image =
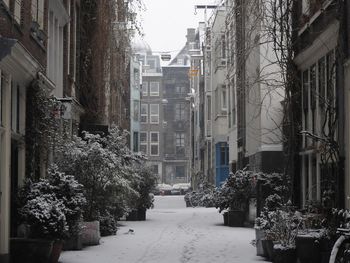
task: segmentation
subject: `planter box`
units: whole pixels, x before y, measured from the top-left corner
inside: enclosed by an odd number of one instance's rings
[[[262,241],[262,245],[264,252],[263,252],[265,256],[268,260],[273,261],[274,257],[274,253],[273,249],[274,245],[272,240],[263,239]]]
[[[321,263],[328,263],[330,258],[331,253],[333,246],[336,241],[336,238],[321,238],[319,241],[320,249],[321,259]]]
[[[99,242],[101,237],[100,230],[100,226],[99,221],[93,221],[91,222],[83,222],[82,232],[81,234],[82,240],[82,244],[85,245],[89,246],[94,245],[99,245]]]
[[[320,263],[321,261],[321,255],[319,241],[317,237],[309,235],[298,235],[296,238],[296,243],[297,257],[300,262],[301,263]]]
[[[132,210],[128,215],[126,218],[126,221],[145,221],[146,219],[146,209],[140,209],[136,210]]]
[[[79,235],[71,236],[69,239],[65,240],[63,247],[63,250],[82,250],[83,247],[82,242],[82,237],[80,233]]]
[[[63,248],[63,241],[61,240],[57,240],[55,241],[54,241],[51,254],[50,257],[50,263],[58,263],[59,258],[62,250]]]
[[[228,212],[224,212],[223,215],[224,222],[224,226],[228,226]]]
[[[273,257],[273,262],[276,263],[295,263],[296,261],[296,249],[293,249],[289,248],[289,249],[277,247],[275,246],[273,249],[274,259]]]
[[[256,251],[257,256],[261,256],[266,257],[265,251],[264,251],[262,243],[262,240],[264,240],[266,235],[264,230],[255,228],[256,240]]]
[[[233,227],[242,227],[244,226],[245,216],[245,212],[242,210],[230,210],[232,211],[228,211],[228,226]]]
[[[23,238],[10,238],[10,249],[11,263],[48,263],[52,252],[53,242],[52,240],[33,239]]]
[[[146,219],[146,209],[138,209],[137,212],[137,216],[139,221],[145,221]]]

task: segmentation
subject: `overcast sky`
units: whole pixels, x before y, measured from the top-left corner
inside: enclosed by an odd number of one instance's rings
[[[204,21],[204,14],[203,10],[198,10],[196,15],[194,14],[195,10],[194,6],[201,4],[213,4],[219,1],[217,0],[143,0],[146,8],[142,15],[141,20],[145,36],[144,38],[151,47],[153,51],[160,51],[165,52],[169,51],[173,52],[181,50],[186,42],[186,38],[187,28],[197,28],[199,22]]]

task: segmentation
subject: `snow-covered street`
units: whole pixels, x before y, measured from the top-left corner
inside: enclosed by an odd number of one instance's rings
[[[253,229],[249,228],[232,228],[223,226],[223,222],[222,215],[218,213],[216,209],[212,208],[186,208],[183,196],[157,196],[155,202],[155,208],[147,211],[147,221],[142,222],[121,222],[122,226],[120,227],[116,236],[102,238],[100,246],[91,247],[87,247],[81,251],[73,251],[63,252],[60,259],[60,263],[159,263],[182,263],[186,262],[215,263],[247,263],[260,262],[264,261],[262,258],[255,256],[255,247],[251,246],[251,242],[255,237]],[[134,232],[129,232],[131,228]]]

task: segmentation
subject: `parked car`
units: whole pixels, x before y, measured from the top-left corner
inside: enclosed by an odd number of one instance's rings
[[[179,184],[174,184],[172,187],[171,194],[174,195],[182,195],[186,194],[189,190],[190,188],[190,184],[188,183],[177,183]]]
[[[158,184],[156,187],[155,191],[154,192],[155,195],[169,195],[171,194],[172,186],[168,184]]]

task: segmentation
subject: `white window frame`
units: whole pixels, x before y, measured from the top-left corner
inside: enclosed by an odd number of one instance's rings
[[[141,107],[140,111],[141,115],[139,116],[141,116],[140,121],[142,123],[148,123],[148,104],[146,103],[141,103]],[[143,113],[142,108],[145,107],[146,111],[146,113]],[[142,121],[143,117],[145,117],[145,121]]]
[[[32,0],[31,3],[32,20],[38,23],[41,30],[44,28],[44,0]]]
[[[142,87],[142,95],[143,97],[147,97],[148,95],[148,88],[149,82],[143,82]]]
[[[159,104],[150,104],[150,111],[149,109],[150,115],[150,123],[153,124],[159,124]],[[153,107],[156,106],[157,108],[157,114],[152,113],[152,107]],[[156,117],[157,119],[157,121],[153,121],[152,119],[154,119],[151,117]]]
[[[148,155],[148,133],[146,132],[140,132],[140,152],[141,150],[141,146],[143,146],[146,148],[146,152],[145,150],[144,154]],[[143,142],[142,138],[142,134],[145,134],[145,139]]]
[[[221,90],[221,110],[223,111],[227,111],[227,100],[228,96],[227,98],[228,92],[227,94],[227,89],[226,85],[222,85]],[[225,97],[224,95],[225,92]]]
[[[149,85],[149,92],[150,96],[159,96],[159,91],[160,83],[158,82],[150,82]],[[156,91],[152,91],[153,88],[156,88]],[[156,86],[153,86],[154,85]]]
[[[305,15],[309,15],[310,13],[310,0],[302,0],[302,14]]]
[[[22,4],[22,0],[15,0],[14,7],[14,15],[15,21],[19,24],[21,24],[21,14]]]
[[[159,132],[157,132],[151,131],[150,134],[150,139],[149,137],[150,145],[150,156],[159,156]],[[156,146],[157,148],[157,154],[152,154],[152,146]],[[152,134],[157,134],[157,141],[152,141]]]
[[[178,147],[184,147],[185,145],[185,133],[183,132],[177,132],[179,133],[175,133],[175,139],[177,148]]]
[[[176,121],[180,121],[185,119],[185,105],[182,103],[179,103],[175,104],[175,119]]]

